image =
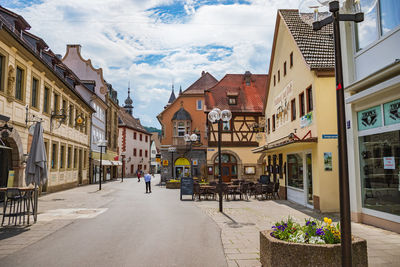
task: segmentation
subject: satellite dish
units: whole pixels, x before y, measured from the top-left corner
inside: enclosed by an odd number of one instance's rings
[[[36,124],[32,124],[29,128],[28,131],[30,135],[34,135],[35,128]]]

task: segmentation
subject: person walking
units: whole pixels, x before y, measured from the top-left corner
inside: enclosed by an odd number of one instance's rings
[[[148,171],[147,173],[146,171],[146,175],[145,173],[144,177],[146,185],[146,193],[152,193],[151,190],[151,176]]]
[[[136,173],[137,174],[138,182],[140,182],[141,172],[142,171],[138,169]]]

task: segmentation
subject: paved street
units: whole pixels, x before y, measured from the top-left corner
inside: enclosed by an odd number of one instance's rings
[[[179,201],[177,190],[169,190],[153,185],[153,194],[145,194],[145,185],[143,180],[139,183],[134,179],[125,179],[124,184],[117,181],[104,184],[102,192],[98,192],[96,185],[86,186],[54,194],[50,194],[40,198],[40,209],[39,222],[30,229],[1,229],[0,254],[6,256],[0,259],[0,266],[227,266],[220,237],[220,230],[216,224],[190,201]]]

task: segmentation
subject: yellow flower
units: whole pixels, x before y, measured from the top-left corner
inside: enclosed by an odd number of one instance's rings
[[[324,222],[327,223],[328,222],[328,218],[326,217],[324,217]]]
[[[332,220],[330,219],[327,220],[328,225],[330,225],[332,222]]]

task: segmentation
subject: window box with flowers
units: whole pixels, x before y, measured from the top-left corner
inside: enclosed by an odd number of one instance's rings
[[[307,219],[304,225],[301,225],[290,218],[286,220],[275,223],[271,230],[263,231],[260,232],[260,259],[262,266],[341,266],[340,226],[332,224],[332,220],[325,217],[323,222],[317,220]],[[366,240],[353,236],[352,239],[352,256],[353,266],[368,266],[367,247]]]

